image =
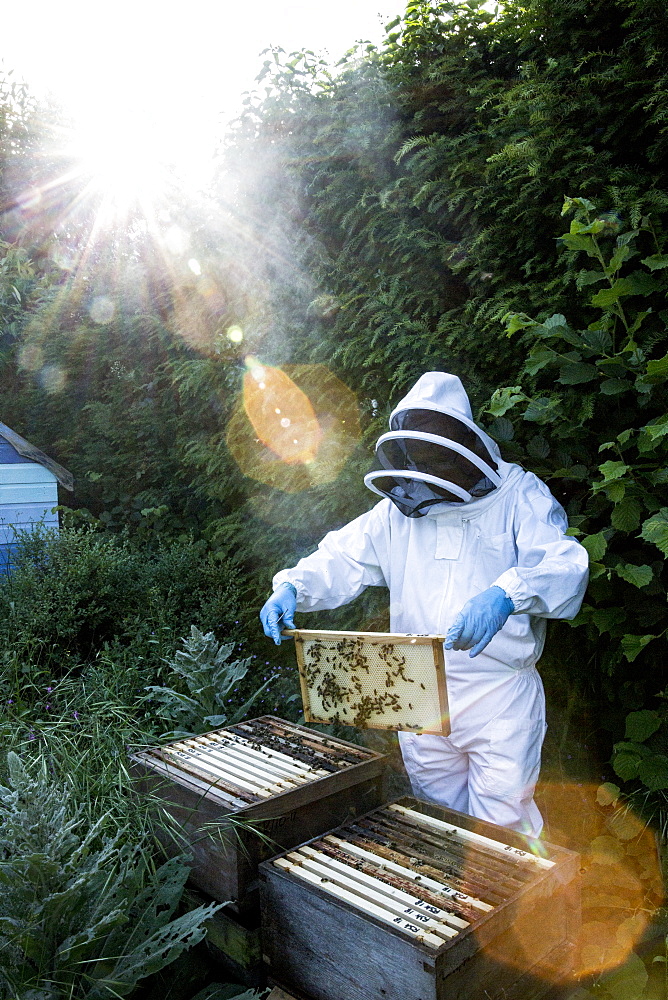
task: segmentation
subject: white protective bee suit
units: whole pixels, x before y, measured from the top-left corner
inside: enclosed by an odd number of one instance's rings
[[[404,762],[415,795],[533,836],[539,835],[543,822],[533,798],[546,726],[543,686],[535,666],[543,649],[547,618],[572,618],[577,614],[587,583],[587,552],[574,538],[566,536],[566,514],[543,482],[533,474],[502,460],[496,443],[473,423],[468,398],[458,377],[439,372],[425,373],[392,414],[390,426],[409,409],[451,415],[476,434],[494,471],[485,481],[488,492],[478,497],[459,491],[447,502],[433,503],[421,513],[405,515],[389,497],[339,530],[327,533],[316,551],[273,579],[274,588],[289,582],[297,591],[297,610],[307,612],[335,608],[354,600],[367,586],[387,586],[390,593],[391,631],[445,634],[467,600],[495,585],[512,601],[513,612],[484,649],[472,658],[465,649],[444,650],[452,732],[449,737],[398,733]],[[370,488],[377,489],[382,471],[364,478]],[[432,477],[417,472],[413,478],[428,482]],[[385,436],[392,446],[398,431]]]

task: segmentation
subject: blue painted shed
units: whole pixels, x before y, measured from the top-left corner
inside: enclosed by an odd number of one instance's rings
[[[58,531],[58,514],[51,511],[58,503],[58,484],[69,491],[73,491],[73,477],[69,472],[4,424],[0,423],[0,573],[9,573],[12,565],[12,554],[16,547],[16,530],[29,530],[38,523]]]

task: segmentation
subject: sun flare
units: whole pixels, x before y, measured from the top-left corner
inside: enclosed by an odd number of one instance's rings
[[[108,124],[103,127],[81,125],[74,133],[67,152],[73,159],[74,167],[89,195],[97,196],[110,211],[123,214],[137,207],[146,209],[166,197],[169,177],[168,151],[165,147],[163,136],[149,123],[128,117],[118,123]]]

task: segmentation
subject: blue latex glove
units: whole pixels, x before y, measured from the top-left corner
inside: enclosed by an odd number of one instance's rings
[[[480,653],[503,626],[514,609],[513,603],[501,587],[493,586],[467,601],[446,635],[445,649],[471,649],[469,656],[474,657]]]
[[[264,605],[260,613],[260,619],[262,623],[265,635],[273,639],[276,645],[280,645],[282,640],[281,633],[282,628],[295,628],[293,618],[296,608],[296,588],[291,584],[285,583],[280,585]]]

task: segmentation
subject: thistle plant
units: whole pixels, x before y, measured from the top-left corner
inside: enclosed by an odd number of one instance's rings
[[[0,787],[0,1000],[57,1000],[74,997],[90,1000],[129,996],[139,980],[161,969],[204,937],[206,920],[219,908],[218,904],[203,905],[173,920],[188,873],[185,863],[175,858],[152,872],[141,862],[143,845],[128,843],[127,831],[113,826],[105,815],[87,829],[84,806],[73,804],[67,788],[51,782],[45,765],[32,776],[16,753],[8,753],[9,787]]]
[[[254,703],[271,681],[266,681],[236,710],[226,708],[239,683],[247,674],[251,659],[230,660],[235,644],[220,645],[212,632],[204,634],[193,625],[190,636],[182,639],[183,649],[176,652],[173,658],[164,660],[173,675],[176,687],[150,686],[146,689],[157,704],[156,712],[160,718],[181,727],[168,735],[189,735],[243,720]]]

